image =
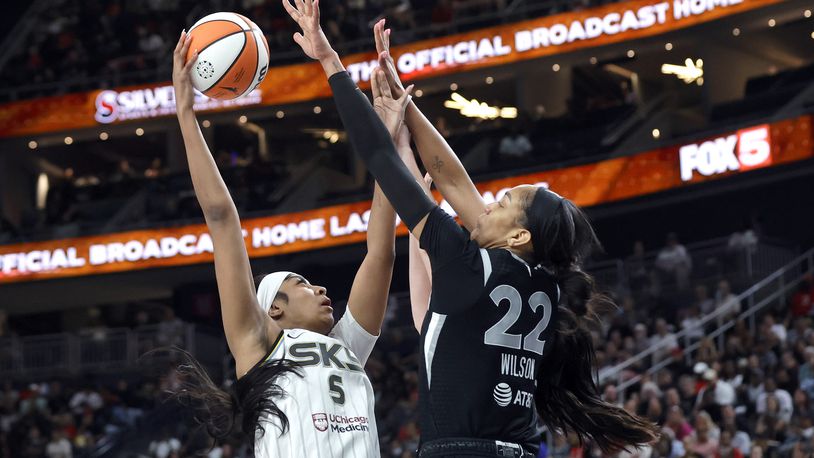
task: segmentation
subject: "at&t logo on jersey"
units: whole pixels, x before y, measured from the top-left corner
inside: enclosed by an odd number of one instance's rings
[[[321,432],[325,432],[328,428],[328,421],[326,413],[318,413],[312,415],[313,424],[316,429]]]
[[[493,395],[495,401],[499,406],[504,407],[508,406],[511,402],[513,397],[513,393],[511,387],[506,383],[500,383],[494,388]]]
[[[493,398],[498,405],[502,407],[506,407],[512,404],[530,408],[534,398],[533,394],[519,389],[515,392],[507,383],[501,382],[493,389]]]
[[[741,130],[734,134],[701,143],[682,146],[679,151],[681,177],[682,181],[689,181],[693,179],[695,171],[703,176],[710,176],[730,171],[744,171],[771,165],[772,161],[770,134],[768,125],[762,125],[753,128]]]

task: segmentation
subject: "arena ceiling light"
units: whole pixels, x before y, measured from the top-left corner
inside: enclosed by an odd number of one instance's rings
[[[499,118],[510,119],[517,118],[518,112],[516,107],[503,107],[491,106],[484,102],[480,102],[475,99],[469,100],[456,92],[451,95],[451,99],[444,102],[444,106],[450,109],[459,110],[460,114],[467,117],[474,117],[482,119],[494,119]]]
[[[691,84],[695,82],[699,86],[703,84],[703,77],[704,73],[703,68],[703,59],[697,59],[694,63],[691,58],[687,58],[684,65],[666,64],[662,64],[662,73],[666,75],[674,75],[683,81],[687,84]]]

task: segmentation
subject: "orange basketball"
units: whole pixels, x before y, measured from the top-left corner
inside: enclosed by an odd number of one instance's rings
[[[191,57],[196,48],[199,56],[191,71],[192,83],[197,90],[211,98],[224,100],[240,98],[254,90],[264,78],[268,70],[269,58],[268,44],[261,30],[251,20],[239,14],[228,12],[220,12],[205,16],[194,24],[187,33],[192,36],[187,59]]]

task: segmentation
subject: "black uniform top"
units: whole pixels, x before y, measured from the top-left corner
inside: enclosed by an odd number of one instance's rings
[[[533,401],[536,377],[549,350],[545,343],[554,331],[557,317],[558,290],[553,278],[542,270],[535,270],[506,250],[482,250],[456,222],[427,197],[400,159],[389,133],[368,101],[346,72],[339,72],[329,78],[335,102],[353,148],[366,164],[398,214],[411,230],[427,215],[427,220],[421,236],[421,245],[429,254],[433,271],[432,299],[422,330],[421,382],[419,403],[422,440],[426,442],[441,438],[477,438],[519,443],[531,450],[538,451],[541,438],[541,426]]]
[[[432,263],[432,297],[422,328],[420,368],[420,428],[423,442],[444,438],[476,438],[518,443],[536,453],[542,438],[542,425],[534,405],[535,381],[548,354],[545,343],[555,329],[559,291],[553,277],[544,270],[531,268],[525,261],[505,249],[481,249],[449,215],[438,207],[430,212],[421,236],[421,247],[427,251]]]

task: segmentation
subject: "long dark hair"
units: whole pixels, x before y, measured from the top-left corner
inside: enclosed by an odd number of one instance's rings
[[[264,422],[276,423],[272,420],[276,417],[280,435],[288,431],[289,419],[275,402],[286,394],[279,384],[279,378],[288,375],[301,377],[302,373],[298,365],[292,361],[284,359],[277,359],[259,362],[227,390],[222,389],[215,384],[200,363],[191,354],[181,349],[158,349],[176,354],[180,362],[176,370],[180,382],[178,388],[169,391],[170,398],[193,410],[195,421],[203,427],[211,437],[220,440],[225,439],[236,433],[248,436],[253,440],[265,434]],[[254,278],[258,286],[263,276]],[[240,427],[237,431],[234,426],[239,423]]]
[[[589,438],[606,453],[653,442],[659,435],[657,426],[602,399],[594,378],[595,354],[590,326],[598,321],[597,311],[615,306],[611,299],[597,291],[593,278],[581,269],[583,261],[600,243],[586,214],[569,200],[561,198],[540,187],[526,203],[524,225],[532,234],[535,263],[553,273],[561,292],[555,336],[546,369],[539,371],[534,402],[542,419],[549,427],[577,433],[581,442]],[[546,214],[541,214],[541,209],[547,209]]]

